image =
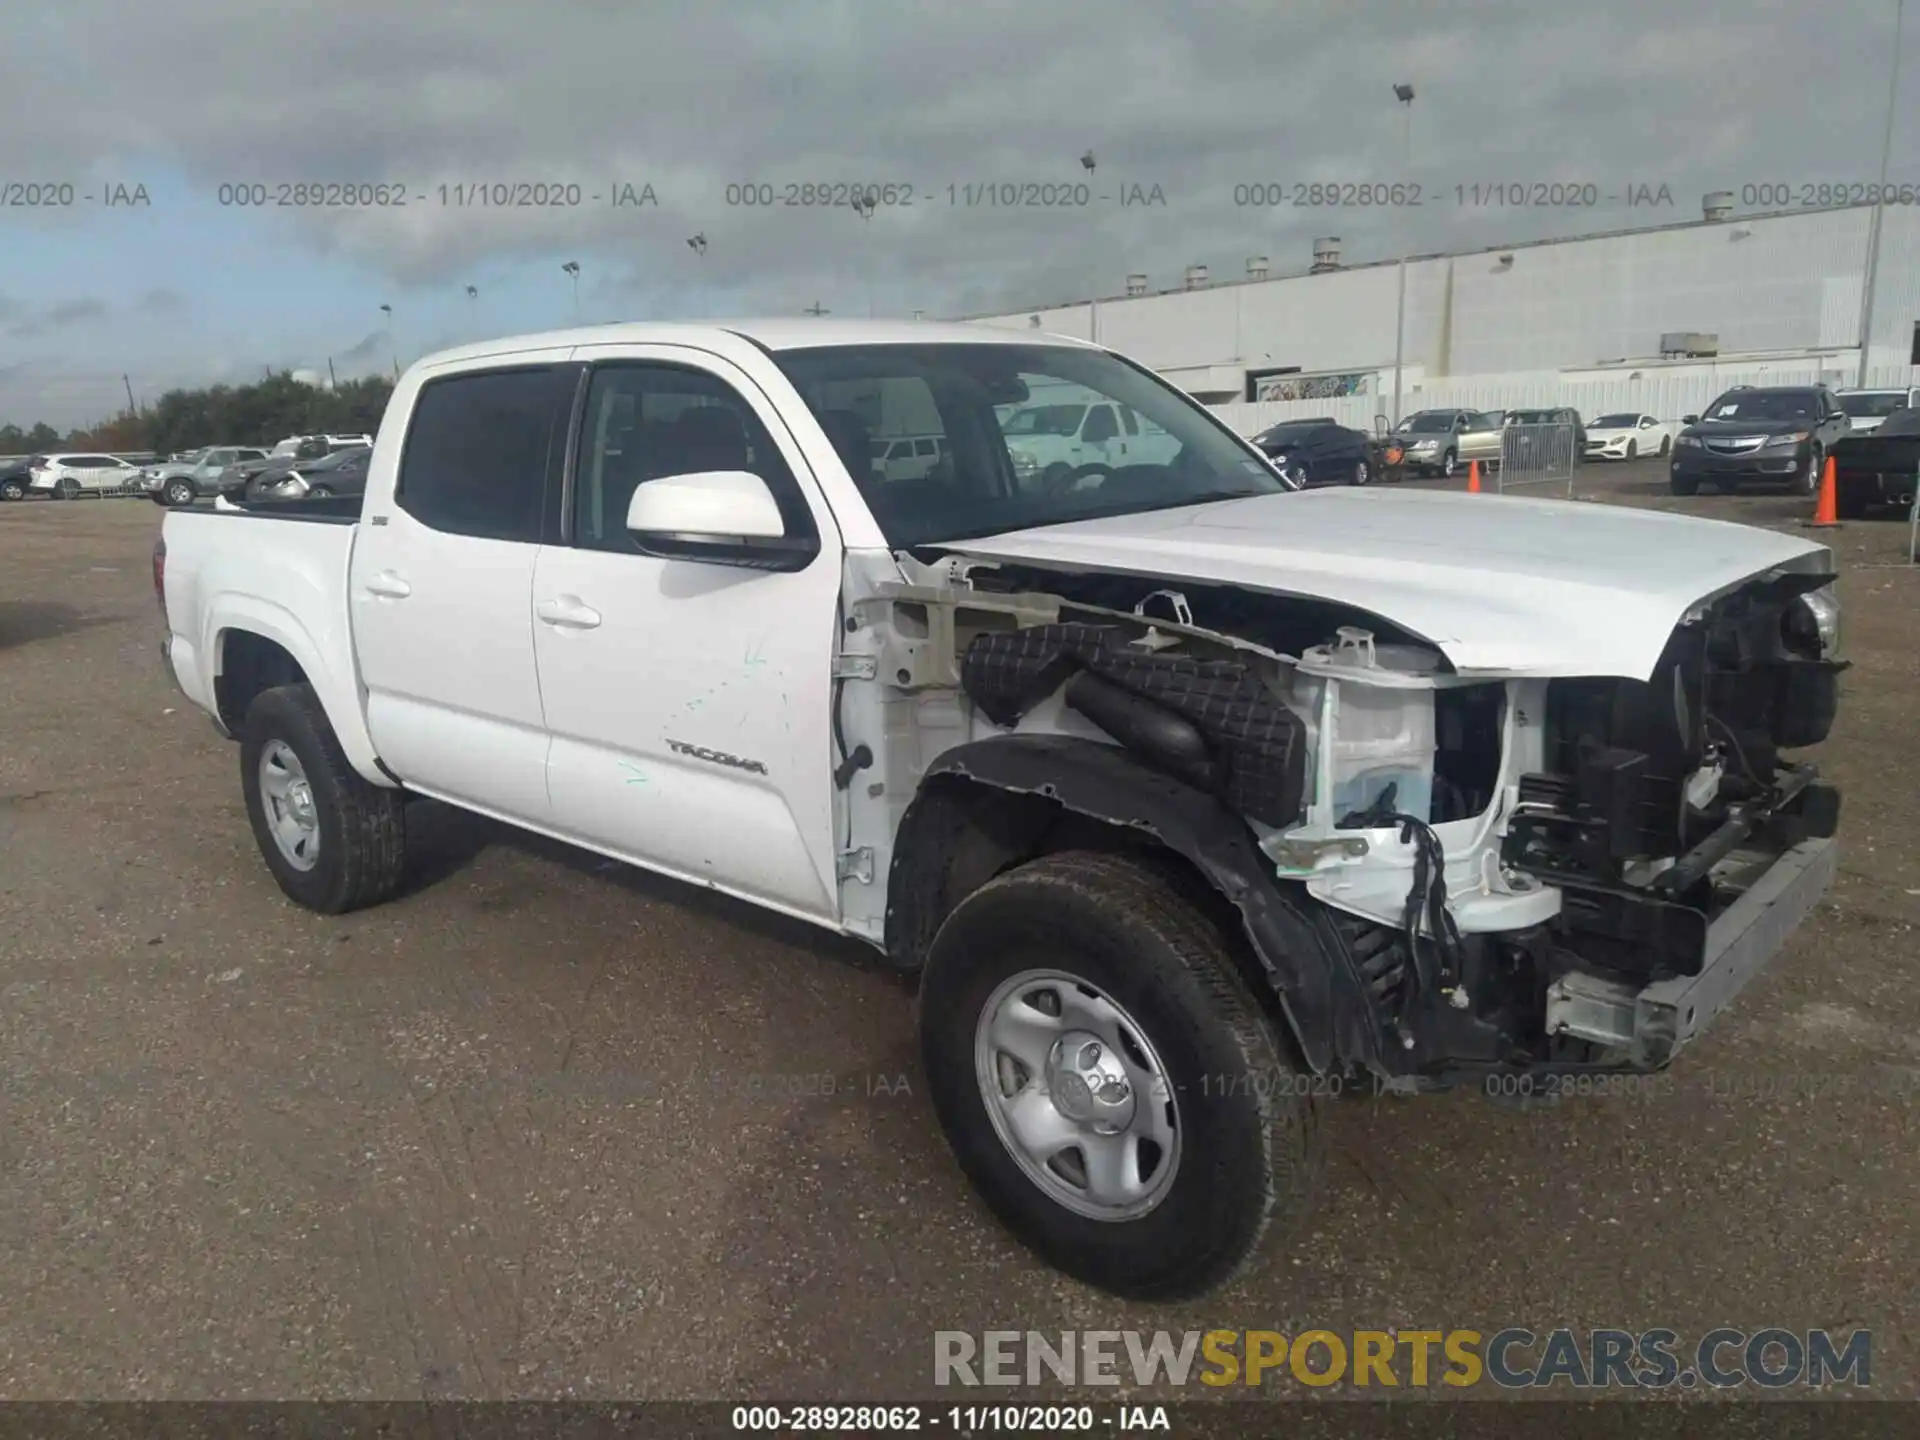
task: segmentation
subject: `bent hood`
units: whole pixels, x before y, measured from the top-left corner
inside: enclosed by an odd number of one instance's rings
[[[1824,545],[1750,526],[1601,504],[1431,492],[1337,488],[1248,498],[1027,529],[940,547],[975,559],[1220,584],[1345,604],[1379,615],[1436,646],[1460,673],[1649,678],[1673,629],[1690,609],[1771,571],[1831,571],[1831,552]]]

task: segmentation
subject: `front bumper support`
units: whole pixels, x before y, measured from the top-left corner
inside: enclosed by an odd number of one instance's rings
[[[1788,850],[1709,927],[1705,961],[1699,974],[1659,981],[1640,989],[1580,973],[1567,974],[1548,989],[1547,1030],[1628,1051],[1635,1069],[1661,1069],[1717,1016],[1776,954],[1832,887],[1839,853],[1834,838],[1807,839]]]

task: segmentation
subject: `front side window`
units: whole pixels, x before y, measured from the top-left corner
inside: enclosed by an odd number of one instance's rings
[[[395,502],[415,519],[435,530],[479,538],[538,543],[549,451],[560,408],[562,372],[546,367],[464,374],[427,382],[418,394],[403,450]]]
[[[765,481],[778,504],[788,537],[817,537],[817,531],[798,483],[754,410],[729,384],[708,372],[664,364],[624,363],[596,367],[589,386],[573,492],[572,543],[583,548],[639,553],[640,547],[625,525],[633,491],[649,481],[669,476],[719,471],[748,471]],[[871,457],[871,444],[863,440],[861,454]]]
[[[939,544],[1042,524],[1168,508],[1211,500],[1290,492],[1270,464],[1189,397],[1150,373],[1106,352],[1069,346],[955,342],[923,345],[864,345],[788,351],[774,356],[843,458],[889,543],[899,548]],[[868,465],[851,463],[867,451],[857,412],[876,412],[884,429],[936,435],[942,459],[922,472],[889,481]],[[1090,439],[1119,434],[1118,406],[1137,412],[1140,438],[1124,447],[1088,448]]]
[[[1906,397],[1903,391],[1846,394],[1839,397],[1839,408],[1851,418],[1883,418],[1906,406]]]

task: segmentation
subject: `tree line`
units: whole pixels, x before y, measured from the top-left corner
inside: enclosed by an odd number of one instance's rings
[[[27,428],[14,424],[0,425],[0,455],[82,450],[174,453],[217,444],[269,446],[290,435],[316,433],[372,434],[376,431],[392,389],[392,380],[377,375],[343,382],[333,389],[311,386],[285,371],[248,385],[169,390],[151,405],[123,410],[107,420],[61,432],[41,421]]]

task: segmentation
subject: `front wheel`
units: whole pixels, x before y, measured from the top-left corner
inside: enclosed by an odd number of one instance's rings
[[[1671,449],[1671,441],[1670,437],[1663,437],[1661,441],[1658,453],[1658,457],[1664,459],[1668,457]]]
[[[327,485],[316,485],[309,490],[308,495],[313,498],[331,498],[335,492]]]
[[[1168,1299],[1197,1296],[1224,1282],[1250,1258],[1276,1215],[1295,1221],[1318,1160],[1312,1078],[1292,1062],[1233,961],[1228,937],[1163,875],[1145,863],[1106,854],[1069,851],[1007,871],[962,901],[939,929],[922,978],[918,1022],[924,1067],[935,1109],[958,1161],[988,1204],[1019,1240],[1066,1274],[1120,1296]]]
[[[164,489],[165,503],[170,506],[183,507],[191,504],[195,496],[194,486],[182,479],[168,481]]]
[[[1674,474],[1670,476],[1670,492],[1677,496],[1692,496],[1698,493],[1700,482],[1697,477]]]
[[[312,687],[301,683],[265,690],[250,705],[241,730],[241,776],[248,816],[260,851],[282,892],[302,906],[325,914],[340,914],[390,899],[402,879],[405,846],[404,797],[399,790],[372,785],[352,769]]]
[[[1804,493],[1811,496],[1818,494],[1821,486],[1823,457],[1819,449],[1815,447],[1810,449],[1808,460],[1803,474],[1800,478],[1800,486]]]
[[[24,499],[26,492],[26,486],[20,481],[13,479],[0,481],[0,498],[9,501],[14,501]]]
[[[1625,460],[1630,463],[1637,459],[1637,442],[1633,440],[1629,440],[1625,452]]]
[[[1372,478],[1370,468],[1367,462],[1363,459],[1356,462],[1352,478],[1352,484],[1356,486],[1365,486],[1369,484]]]
[[[1450,480],[1454,477],[1457,471],[1458,462],[1456,452],[1448,451],[1444,455],[1440,469],[1440,473],[1442,477]]]

